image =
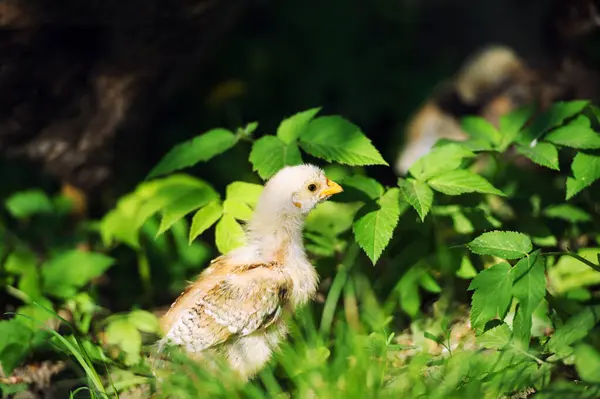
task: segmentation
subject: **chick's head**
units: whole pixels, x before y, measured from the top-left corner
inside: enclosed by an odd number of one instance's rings
[[[323,170],[313,165],[306,164],[295,166],[285,167],[275,174],[267,183],[259,202],[259,206],[268,208],[273,211],[290,215],[307,214],[311,210],[319,203],[326,200],[331,196],[343,191],[342,187],[333,181],[328,179]]]

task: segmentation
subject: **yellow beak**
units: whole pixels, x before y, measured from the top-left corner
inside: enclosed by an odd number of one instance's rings
[[[342,187],[334,181],[327,179],[327,188],[320,192],[320,198],[323,199],[327,198],[332,195],[343,192],[344,191]]]

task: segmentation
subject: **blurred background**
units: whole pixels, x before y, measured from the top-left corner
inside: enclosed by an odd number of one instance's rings
[[[121,196],[133,190],[171,146],[218,126],[234,130],[256,120],[260,123],[256,136],[274,133],[281,119],[308,108],[323,106],[322,114],[339,114],[361,127],[392,167],[408,143],[419,141],[429,130],[413,122],[419,118],[441,122],[431,135],[443,137],[445,123],[453,124],[462,116],[479,113],[495,123],[498,116],[519,105],[582,98],[596,99],[600,56],[596,29],[600,21],[596,0],[301,0],[273,1],[263,0],[5,0],[0,2],[0,198],[3,202],[17,191],[38,189],[52,196],[62,194],[75,201],[77,209],[43,216],[43,222],[29,223],[12,219],[4,209],[0,214],[0,234],[6,242],[27,241],[42,259],[51,251],[88,245],[94,221],[106,214]],[[168,256],[160,243],[147,247],[148,260],[123,247],[113,252],[119,266],[98,279],[99,304],[116,312],[136,307],[159,308],[169,304],[175,294],[216,252],[203,241],[189,247],[183,238],[184,246],[176,239]],[[243,143],[189,173],[206,178],[220,191],[234,179],[260,182],[247,159],[251,144]],[[394,185],[400,170],[375,166],[367,172],[385,184]],[[14,309],[20,301],[0,290],[0,312]],[[478,67],[482,49],[493,56]],[[149,258],[150,277],[139,279]],[[496,108],[499,99],[508,99],[508,105]]]
[[[36,0],[7,0],[0,3],[0,93],[0,151],[3,194],[41,179],[47,184],[70,184],[92,195],[91,208],[97,214],[110,207],[117,195],[129,190],[173,144],[217,126],[235,128],[251,121],[260,121],[262,132],[272,132],[282,117],[314,106],[324,106],[324,113],[338,113],[362,127],[391,164],[398,156],[410,118],[444,81],[453,79],[470,54],[488,45],[506,45],[526,66],[547,72],[563,61],[563,56],[577,46],[577,59],[583,59],[580,43],[592,42],[598,17],[592,0],[506,0],[486,3],[474,0],[396,0],[268,1],[260,0],[94,1],[65,0],[55,4]],[[246,161],[213,170],[226,180],[231,178],[228,169],[249,168]],[[592,57],[595,47],[586,46],[586,57]],[[570,28],[577,33],[560,31],[556,24]],[[391,182],[394,176],[381,176]]]

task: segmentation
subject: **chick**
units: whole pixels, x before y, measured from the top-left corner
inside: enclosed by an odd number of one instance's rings
[[[519,57],[513,50],[505,46],[492,45],[475,52],[464,64],[453,79],[441,85],[433,96],[424,103],[407,124],[405,145],[397,158],[395,168],[398,175],[405,175],[415,161],[428,153],[439,139],[466,140],[469,136],[461,129],[459,118],[466,115],[480,115],[494,125],[498,125],[501,116],[521,106],[533,101],[536,75]]]
[[[307,259],[303,245],[302,231],[305,217],[317,204],[342,191],[341,186],[327,178],[321,169],[312,165],[299,165],[282,169],[267,182],[256,207],[253,217],[246,227],[245,245],[213,260],[208,268],[181,294],[161,320],[161,326],[165,335],[158,345],[172,344],[180,346],[194,358],[211,364],[211,358],[223,359],[244,381],[255,375],[269,360],[288,331],[281,316],[284,309],[293,311],[308,302],[316,293],[318,278],[315,268]]]

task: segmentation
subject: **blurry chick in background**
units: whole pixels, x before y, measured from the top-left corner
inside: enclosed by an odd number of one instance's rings
[[[408,123],[406,131],[406,144],[396,160],[396,172],[401,175],[405,175],[412,164],[418,159],[428,153],[439,139],[464,140],[469,136],[460,128],[460,116],[479,114],[496,126],[501,116],[532,101],[535,83],[535,75],[511,49],[503,46],[490,46],[476,53],[467,60],[453,81],[443,83],[437,91],[415,114]]]
[[[161,320],[164,337],[159,344],[159,348],[169,344],[180,346],[194,358],[206,362],[212,357],[224,360],[244,380],[252,377],[266,364],[286,334],[287,329],[282,317],[284,308],[292,312],[309,301],[316,293],[318,278],[315,268],[308,260],[304,251],[302,231],[305,217],[317,204],[342,191],[340,186],[327,178],[322,170],[312,165],[300,165],[282,169],[268,181],[260,198],[252,219],[247,226],[245,245],[213,260],[208,268],[181,294]]]
[[[545,39],[544,58],[521,57],[508,46],[489,46],[474,53],[450,82],[443,83],[440,87],[413,116],[407,125],[405,144],[396,161],[396,174],[404,175],[415,161],[429,152],[438,139],[465,140],[468,135],[460,128],[460,118],[470,115],[479,115],[498,127],[500,117],[522,106],[534,104],[538,111],[543,111],[556,101],[579,99],[600,100],[600,74],[597,67],[600,60],[591,61],[584,47],[587,40],[600,26],[600,2],[596,0],[554,0],[542,35]]]

